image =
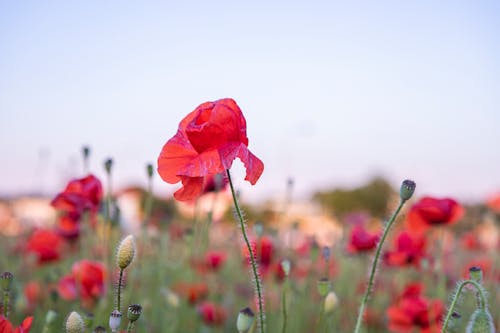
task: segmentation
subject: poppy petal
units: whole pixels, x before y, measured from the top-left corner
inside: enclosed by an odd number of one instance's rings
[[[180,181],[178,170],[185,168],[198,154],[193,148],[182,132],[178,131],[176,135],[167,142],[163,147],[158,160],[158,172],[161,178],[167,183],[174,184]]]
[[[182,183],[182,187],[173,194],[175,198],[180,201],[188,201],[196,199],[201,193],[203,188],[204,178],[202,177],[191,177],[181,176]]]

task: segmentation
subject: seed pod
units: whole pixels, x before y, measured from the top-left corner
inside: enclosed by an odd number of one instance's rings
[[[133,260],[135,256],[136,249],[133,235],[129,235],[121,241],[119,245],[118,245],[116,258],[118,267],[123,270],[128,267]]]
[[[77,312],[73,311],[74,312],[71,312],[67,319],[66,324],[66,332],[69,333],[84,333],[84,322],[81,316]]]

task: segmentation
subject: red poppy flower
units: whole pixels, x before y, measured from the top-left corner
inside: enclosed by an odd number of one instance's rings
[[[477,234],[473,231],[469,231],[465,233],[464,233],[461,238],[461,243],[462,247],[468,250],[481,250],[482,246],[478,238]]]
[[[32,325],[33,317],[29,317],[25,318],[20,326],[14,329],[8,319],[7,320],[4,316],[0,315],[0,333],[29,333],[30,330]]]
[[[380,237],[380,233],[369,233],[365,228],[360,225],[357,225],[352,228],[350,236],[350,240],[347,248],[348,252],[354,253],[370,251],[376,247]]]
[[[182,201],[192,200],[201,195],[207,176],[223,173],[230,168],[236,156],[244,163],[246,170],[246,178],[252,185],[256,183],[263,171],[263,163],[247,149],[248,139],[246,133],[246,121],[239,107],[233,99],[226,98],[213,102],[203,103],[181,121],[176,135],[165,144],[158,159],[158,173],[165,182],[172,184],[182,182],[183,187],[174,193],[176,199]]]
[[[207,268],[213,271],[216,271],[220,269],[224,263],[226,259],[226,255],[224,252],[220,251],[210,251],[206,253],[205,258],[205,264]]]
[[[35,281],[31,281],[27,283],[24,286],[23,290],[25,298],[29,307],[32,308],[36,306],[42,295],[42,290],[39,282]]]
[[[91,174],[83,178],[71,180],[67,185],[64,191],[58,194],[51,203],[55,208],[61,211],[76,213],[82,213],[84,209],[89,209],[94,212],[98,210],[103,194],[102,186],[100,180]]]
[[[59,235],[68,240],[72,240],[78,238],[80,233],[79,214],[66,213],[58,217],[56,229]]]
[[[387,313],[389,320],[389,327],[390,331],[400,333],[412,332],[416,328],[423,333],[436,333],[440,332],[440,321],[444,313],[445,308],[443,303],[439,300],[430,300],[421,295],[423,287],[421,284],[416,283],[408,285],[402,294],[394,304],[388,308]]]
[[[197,307],[198,312],[205,324],[212,326],[218,326],[223,324],[227,318],[227,314],[226,310],[222,307],[211,302],[204,302]]]
[[[189,283],[183,282],[176,285],[173,289],[186,298],[190,304],[195,304],[201,300],[206,298],[209,292],[208,287],[204,282],[196,283]]]
[[[458,221],[464,215],[464,208],[456,201],[448,198],[440,199],[429,197],[424,197],[412,206],[407,216],[406,223],[410,230],[416,232],[425,232],[429,227],[439,225],[450,225]]]
[[[497,194],[490,197],[487,202],[487,206],[493,211],[497,213],[500,213],[500,193],[497,193]]]
[[[39,263],[44,263],[60,259],[61,254],[61,250],[63,245],[63,240],[58,234],[53,231],[45,229],[41,229],[34,231],[28,240],[26,246],[26,252],[32,253],[36,255]]]
[[[385,262],[389,265],[394,266],[403,266],[412,265],[419,266],[421,259],[425,257],[425,247],[426,245],[425,238],[418,234],[411,233],[405,230],[399,233],[395,239],[394,244],[394,250],[387,251],[384,255]]]
[[[68,300],[73,300],[80,297],[84,303],[90,303],[105,294],[105,277],[106,275],[103,263],[86,260],[82,260],[74,264],[73,263],[71,274],[65,276],[58,282],[58,291],[62,298]]]

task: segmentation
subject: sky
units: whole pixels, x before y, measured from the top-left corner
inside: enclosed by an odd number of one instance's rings
[[[452,196],[464,201],[477,202],[500,189],[500,1],[105,1],[84,1],[0,1],[0,195],[40,192],[49,195],[61,190],[68,178],[83,176],[80,149],[85,143],[92,147],[91,169],[97,176],[103,176],[102,162],[109,156],[115,160],[114,181],[117,187],[145,183],[145,164],[156,160],[164,143],[175,134],[179,120],[203,102],[231,96],[239,104],[247,120],[250,150],[265,163],[265,171],[255,187],[243,181],[243,167],[237,163],[234,168],[236,185],[247,200],[261,200],[282,196],[289,176],[295,179],[295,197],[307,198],[316,190],[360,185],[374,175],[383,175],[396,186],[407,177],[417,181],[417,195]],[[165,197],[179,186],[164,183],[156,176],[154,188]]]

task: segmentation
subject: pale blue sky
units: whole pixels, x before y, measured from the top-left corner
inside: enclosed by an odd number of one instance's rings
[[[0,194],[42,190],[47,193],[57,191],[68,177],[80,175],[80,147],[86,142],[93,147],[92,168],[101,176],[101,163],[108,155],[116,159],[116,181],[121,185],[144,182],[144,163],[155,160],[162,146],[175,133],[179,120],[202,102],[229,96],[237,100],[247,118],[250,149],[265,162],[265,173],[254,188],[239,181],[246,197],[251,199],[278,196],[283,193],[287,176],[296,178],[297,190],[304,196],[314,189],[337,185],[359,184],[375,173],[386,175],[395,184],[407,176],[417,181],[419,194],[449,195],[476,202],[500,187],[500,2],[494,1],[191,1],[2,1],[0,8]],[[163,193],[176,189],[157,180],[154,187]],[[241,167],[234,171],[241,176]]]

